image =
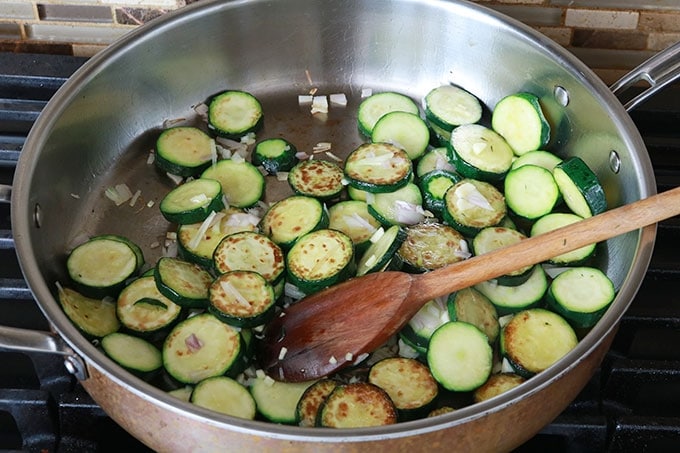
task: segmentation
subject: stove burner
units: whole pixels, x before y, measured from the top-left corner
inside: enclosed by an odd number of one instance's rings
[[[599,370],[573,403],[549,425],[515,452],[551,451],[560,452],[676,451],[680,438],[680,327],[680,297],[677,290],[680,283],[680,220],[674,218],[660,224],[652,262],[639,292],[622,321],[611,348]],[[83,452],[100,451],[149,450],[112,421],[64,368],[61,357],[36,353],[27,354],[0,350],[0,363],[4,365],[0,377],[0,450]],[[86,59],[60,55],[37,55],[0,53],[0,183],[11,184],[15,167],[27,133],[48,99]],[[673,85],[631,114],[645,141],[653,163],[659,191],[680,186],[680,87]],[[0,205],[0,325],[47,330],[49,325],[34,301],[21,274],[15,254],[8,205]]]

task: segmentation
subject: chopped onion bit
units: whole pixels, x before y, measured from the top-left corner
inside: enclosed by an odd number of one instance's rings
[[[347,104],[347,99],[345,94],[343,93],[336,93],[329,96],[331,104],[341,105],[342,106],[346,106]]]
[[[105,192],[106,197],[108,198],[116,204],[116,206],[119,206],[131,199],[133,195],[131,191],[127,185],[123,183],[124,184],[118,184],[112,187],[107,188]]]
[[[216,213],[214,210],[208,216],[202,223],[195,235],[191,240],[188,245],[190,249],[196,249],[205,235],[205,234],[212,224],[213,220],[215,219]]]
[[[301,105],[307,104],[311,104],[313,100],[313,96],[311,95],[298,95],[298,103]]]
[[[312,101],[311,112],[312,114],[321,113],[328,113],[328,100],[326,96],[314,96]]]
[[[226,281],[220,282],[220,286],[225,293],[230,296],[234,298],[234,300],[244,307],[249,308],[251,303],[239,292],[237,288],[233,286],[230,282]]]

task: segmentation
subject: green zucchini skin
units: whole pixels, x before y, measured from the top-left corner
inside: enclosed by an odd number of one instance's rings
[[[140,267],[139,248],[130,242],[121,240],[118,236],[103,235],[91,238],[79,245],[70,252],[66,262],[66,267],[72,284],[76,290],[85,296],[93,298],[116,297],[125,286],[127,280],[136,275]],[[101,265],[106,262],[106,266]]]
[[[161,257],[157,262],[154,274],[154,278],[157,288],[160,293],[180,306],[187,308],[206,308],[208,304],[208,289],[213,280],[212,275],[206,270],[195,264],[180,259],[169,257]]]
[[[410,182],[413,172],[413,168],[411,160],[406,152],[400,148],[389,143],[367,143],[360,146],[350,153],[345,162],[344,175],[351,187],[372,193],[381,193],[392,192],[404,186]]]
[[[439,386],[426,364],[414,359],[401,357],[390,357],[381,360],[370,367],[368,378],[368,382],[378,386],[387,392],[398,412],[400,421],[410,420],[424,416],[431,410],[436,399],[439,394]]]
[[[361,102],[358,108],[357,115],[358,130],[367,137],[371,137],[373,129],[378,120],[386,114],[396,111],[408,112],[414,114],[419,114],[419,107],[412,99],[400,93],[392,92],[387,91],[370,95]]]
[[[510,364],[517,374],[525,378],[529,378],[551,366],[576,346],[578,339],[573,329],[563,317],[551,311],[541,308],[531,308],[517,313],[503,328],[501,333],[500,348],[501,354]]]
[[[236,363],[241,352],[241,337],[237,329],[222,322],[211,314],[205,313],[188,318],[175,326],[165,339],[162,350],[165,369],[173,378],[182,383],[189,384],[194,384],[211,377],[224,375]]]
[[[307,234],[300,238],[289,251],[286,257],[287,280],[307,295],[347,279],[356,273],[356,265],[354,259],[354,250],[351,238],[338,230],[322,229]]]
[[[497,103],[493,111],[491,120],[493,129],[505,138],[515,154],[520,156],[528,152],[541,149],[548,144],[551,134],[551,127],[543,113],[539,98],[535,94],[527,92],[521,92],[506,96]]]
[[[316,426],[334,428],[345,428],[379,426],[394,424],[399,420],[397,410],[387,392],[375,385],[367,382],[356,382],[335,387],[332,392],[328,395],[319,411]]]
[[[251,271],[231,271],[221,275],[213,281],[209,288],[209,302],[208,311],[222,321],[230,325],[241,328],[250,328],[262,325],[267,322],[273,317],[276,300],[273,288],[261,274]]]
[[[299,161],[290,171],[288,175],[288,181],[295,194],[313,197],[322,200],[329,200],[338,197],[344,189],[343,182],[344,171],[335,163],[322,160],[315,159]]]
[[[594,326],[614,300],[616,293],[613,283],[603,272],[596,268],[582,266],[571,268],[555,277],[551,283],[546,294],[546,301],[547,307],[559,314],[569,321],[575,328],[586,329]]]
[[[210,165],[216,148],[213,138],[200,129],[190,126],[178,126],[164,130],[159,136],[156,142],[156,150],[154,162],[158,168],[166,172],[183,177],[195,176],[199,174]]]
[[[264,177],[257,167],[250,163],[244,160],[237,160],[232,158],[218,161],[209,167],[201,174],[201,178],[208,178],[216,180],[220,183],[227,204],[232,207],[241,208],[247,208],[253,206],[263,197],[265,188],[265,181]]]
[[[297,154],[297,148],[290,142],[283,138],[269,138],[259,142],[255,147],[252,154],[252,163],[256,166],[262,166],[268,174],[275,175],[279,172],[283,172],[290,171],[299,161]]]
[[[312,197],[298,195],[285,198],[275,203],[267,210],[260,223],[260,231],[269,237],[284,250],[289,250],[300,237],[310,232],[320,229],[327,228],[329,220],[327,212],[320,201]]]
[[[485,334],[472,324],[458,321],[451,321],[442,325],[432,334],[427,353],[427,361],[433,376],[445,389],[458,392],[471,391],[483,385],[491,374],[493,362],[493,352]]]
[[[208,128],[217,135],[237,140],[249,133],[253,133],[259,130],[263,123],[264,119],[263,109],[259,100],[253,94],[239,90],[227,90],[216,95],[211,98],[208,103]]]
[[[190,224],[204,221],[212,211],[218,212],[224,208],[223,200],[222,196],[223,192],[219,181],[207,178],[199,178],[184,183],[178,186],[167,193],[160,203],[159,207],[161,213],[165,219],[172,223],[183,224]]]

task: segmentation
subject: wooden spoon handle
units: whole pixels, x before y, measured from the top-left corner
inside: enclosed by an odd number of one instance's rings
[[[529,238],[520,242],[419,276],[417,291],[422,295],[421,300],[427,300],[506,274],[522,267],[543,262],[555,256],[641,228],[680,214],[680,187],[679,187],[605,212],[550,232]]]

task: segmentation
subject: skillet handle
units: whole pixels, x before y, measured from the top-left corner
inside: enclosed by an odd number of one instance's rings
[[[637,67],[613,84],[610,88],[613,93],[618,96],[638,82],[645,81],[651,86],[623,104],[627,111],[631,110],[641,103],[645,101],[654,94],[674,81],[680,74],[680,41],[655,55]]]
[[[12,186],[1,184],[0,185],[0,203],[10,203],[11,200]]]
[[[0,348],[5,348],[10,350],[14,350],[32,352],[41,352],[65,355],[74,354],[70,348],[58,335],[47,332],[16,328],[4,326],[0,326]]]

